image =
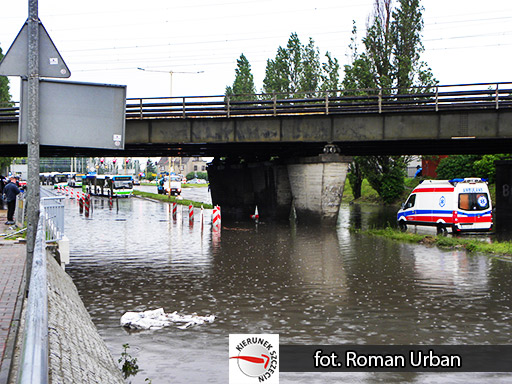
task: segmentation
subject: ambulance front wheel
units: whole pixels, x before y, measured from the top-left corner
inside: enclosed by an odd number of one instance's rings
[[[439,235],[443,235],[444,237],[447,233],[448,232],[446,227],[442,224],[438,224],[437,229],[437,234]]]
[[[398,226],[400,230],[400,231],[405,232],[407,230],[407,226],[405,222],[406,221],[401,220],[398,222]]]

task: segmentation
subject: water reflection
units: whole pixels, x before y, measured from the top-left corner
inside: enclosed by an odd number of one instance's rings
[[[143,370],[133,382],[142,384],[147,376],[155,383],[227,382],[227,340],[229,333],[279,333],[284,344],[508,344],[512,342],[510,317],[512,284],[511,265],[482,256],[400,243],[350,233],[346,228],[384,225],[389,219],[390,213],[376,208],[368,210],[353,206],[343,206],[339,228],[275,225],[256,225],[252,223],[223,223],[222,233],[212,232],[210,211],[205,211],[203,223],[197,218],[190,226],[185,209],[174,221],[168,205],[136,199],[119,200],[119,208],[110,210],[102,199],[96,199],[90,220],[80,216],[75,202],[67,201],[66,231],[73,245],[72,262],[68,269],[96,325],[115,356],[120,356],[122,343],[129,343]],[[162,307],[167,311],[216,315],[217,319],[213,324],[181,330],[172,327],[156,331],[128,332],[119,326],[119,320],[124,311],[152,309]],[[353,374],[335,375],[281,374],[281,382],[434,382],[445,376],[408,374]],[[476,375],[452,375],[450,381],[466,381]],[[488,374],[481,377],[498,381],[505,377]]]

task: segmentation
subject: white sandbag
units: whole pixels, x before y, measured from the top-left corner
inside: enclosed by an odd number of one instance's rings
[[[126,312],[120,319],[121,326],[133,329],[159,329],[174,323],[185,323],[177,328],[182,329],[186,329],[196,325],[201,325],[207,323],[212,323],[215,319],[215,315],[200,316],[195,313],[191,315],[185,315],[174,312],[166,315],[162,307],[154,310],[149,310],[141,312]]]

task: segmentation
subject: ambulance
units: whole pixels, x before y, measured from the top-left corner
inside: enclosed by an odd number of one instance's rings
[[[485,180],[478,178],[466,178],[464,179],[442,180],[425,180],[414,189],[397,214],[397,220],[399,228],[405,231],[409,225],[436,226],[438,233],[446,233],[449,227],[453,233],[462,232],[491,231],[493,226],[492,207],[488,187]]]

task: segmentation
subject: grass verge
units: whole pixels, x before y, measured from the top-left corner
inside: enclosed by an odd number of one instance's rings
[[[206,209],[211,209],[214,207],[210,204],[184,199],[177,199],[173,196],[164,195],[153,193],[145,192],[134,190],[133,193],[136,196],[158,200],[164,202],[176,202],[179,204],[187,206],[191,204],[195,207],[199,208],[202,206]]]
[[[417,234],[406,232],[402,232],[397,229],[388,227],[383,229],[357,230],[352,228],[352,232],[374,236],[383,237],[399,241],[429,245],[436,245],[444,248],[457,249],[464,249],[470,252],[480,252],[494,255],[507,256],[512,256],[512,242],[499,242],[494,240],[490,243],[475,239],[426,235]]]

